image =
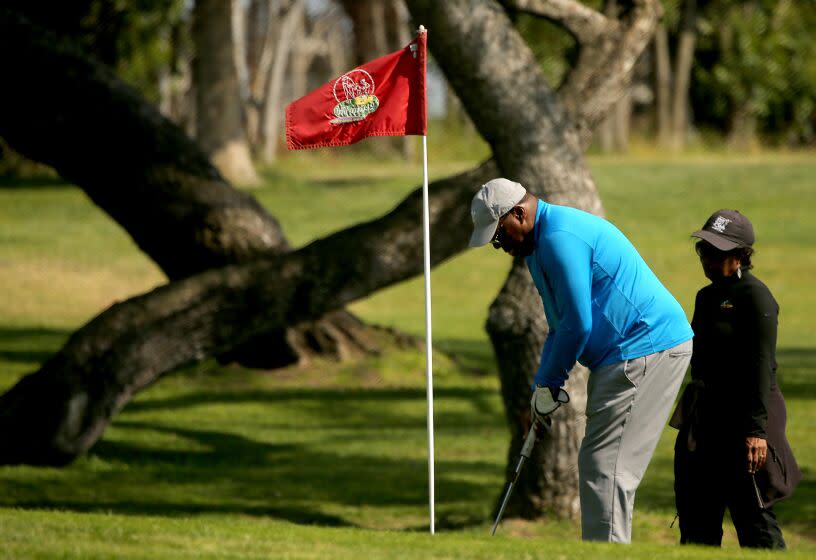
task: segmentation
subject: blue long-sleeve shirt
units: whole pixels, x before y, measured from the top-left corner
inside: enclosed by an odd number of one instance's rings
[[[535,249],[525,260],[542,299],[550,331],[543,349],[539,368],[534,379],[534,385],[561,387],[577,360],[591,370],[610,363],[636,358],[671,348],[692,338],[693,332],[680,305],[658,279],[626,237],[610,222],[586,212],[538,201],[534,233]]]

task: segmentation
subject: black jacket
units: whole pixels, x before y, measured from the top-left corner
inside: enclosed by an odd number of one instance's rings
[[[732,459],[739,470],[745,466],[745,436],[755,436],[767,440],[769,452],[765,465],[756,477],[764,503],[768,506],[790,495],[801,479],[802,475],[786,437],[786,406],[776,381],[777,364],[775,355],[779,307],[768,288],[745,269],[740,277],[734,276],[701,289],[697,295],[692,325],[695,335],[691,369],[692,383],[687,387],[675,416],[680,419],[675,426],[681,429],[678,439],[679,450],[695,448],[712,457],[721,468],[729,469]]]
[[[738,436],[741,440],[748,435],[767,439],[769,396],[772,387],[776,389],[776,372],[777,366],[775,354],[779,308],[768,287],[745,269],[740,278],[735,275],[707,286],[698,292],[692,322],[694,333],[694,351],[691,363],[691,375],[693,380],[702,380],[706,395],[704,408],[700,420],[706,434],[719,440],[721,436]]]

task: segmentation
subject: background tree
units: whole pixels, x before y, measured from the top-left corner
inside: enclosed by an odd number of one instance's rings
[[[134,394],[177,366],[228,352],[263,333],[285,338],[291,327],[313,319],[371,291],[418,273],[417,199],[415,194],[382,220],[350,229],[292,253],[273,220],[248,196],[237,196],[197,149],[109,71],[87,60],[75,47],[40,31],[6,8],[3,14],[3,45],[29,54],[10,68],[24,86],[1,94],[0,135],[28,156],[52,164],[64,177],[81,185],[99,205],[125,226],[140,246],[161,264],[175,282],[152,293],[115,306],[77,333],[60,353],[3,397],[3,426],[31,426],[31,431],[7,430],[5,461],[65,462],[94,443],[110,419]],[[545,199],[602,214],[602,207],[582,153],[589,146],[594,130],[626,92],[637,60],[655,29],[660,7],[654,0],[619,1],[615,18],[572,0],[456,1],[441,3],[409,1],[415,19],[432,29],[430,46],[475,126],[491,146],[496,160],[456,178],[438,182],[434,189],[434,263],[464,249],[470,225],[464,213],[475,185],[499,173],[517,178]],[[507,463],[513,467],[520,442],[518,416],[528,405],[529,384],[546,331],[539,303],[521,259],[517,261],[489,314],[488,329],[501,370],[503,396],[513,436]],[[548,509],[569,516],[577,511],[575,456],[581,432],[583,373],[578,369],[571,379],[574,407],[561,410],[552,436],[542,445],[542,467],[528,471],[508,514],[535,516]],[[543,18],[562,26],[570,36],[565,41],[569,64],[563,64],[558,82],[547,76],[516,26],[524,17]],[[99,157],[97,170],[65,147],[72,142]],[[43,393],[52,393],[47,421],[31,417]],[[340,266],[345,241],[353,237],[361,257]],[[134,170],[133,177],[114,194],[107,183],[124,169]],[[280,298],[290,297],[306,307],[294,309]],[[232,263],[238,266],[202,274],[203,270]],[[329,278],[319,278],[321,261],[326,263]],[[269,294],[270,284],[280,288],[281,296]],[[307,18],[304,28],[317,29],[315,21]],[[263,255],[265,262],[240,264]],[[366,268],[362,263],[371,261],[382,265]]]
[[[215,165],[230,181],[246,185],[256,185],[259,180],[252,163],[245,130],[238,76],[235,63],[235,44],[233,40],[233,3],[223,0],[196,0],[193,19],[193,38],[195,53],[192,76],[196,93],[196,137],[200,145],[210,156]]]
[[[782,139],[792,143],[813,140],[816,88],[816,64],[814,60],[814,23],[816,19],[816,5],[810,2],[794,2],[790,0],[752,0],[744,2],[721,0],[711,4],[705,12],[706,19],[698,66],[697,79],[693,92],[695,103],[704,120],[726,132],[728,144],[733,148],[746,149],[758,147],[760,133],[771,139]],[[707,103],[702,103],[704,95]]]
[[[77,45],[35,25],[15,11],[0,9],[0,45],[18,53],[8,70],[20,79],[21,86],[0,91],[0,135],[26,156],[53,166],[64,178],[82,186],[94,202],[116,219],[175,282],[150,294],[115,306],[75,334],[62,351],[0,398],[0,462],[63,464],[89,448],[100,437],[109,421],[133,395],[166,372],[207,357],[244,350],[243,345],[262,339],[263,357],[278,365],[290,363],[309,351],[334,351],[339,357],[353,350],[376,351],[383,332],[369,329],[339,308],[344,303],[419,273],[421,267],[420,196],[417,192],[383,221],[358,226],[340,236],[302,248],[292,267],[277,259],[290,249],[277,223],[251,196],[231,188],[211,165],[204,154],[177,128]],[[438,208],[433,224],[444,224],[435,248],[435,263],[465,248],[466,239],[462,208],[473,184],[487,179],[493,172],[489,166],[441,183],[452,191],[433,195]],[[269,258],[271,275],[250,268],[199,278],[198,272],[263,257]],[[345,254],[348,246],[356,247],[353,257]]]
[[[307,320],[419,270],[419,236],[405,235],[406,230],[416,233],[418,208],[415,195],[384,221],[342,233],[266,263],[192,277],[114,307],[77,333],[59,354],[3,396],[4,424],[31,427],[28,431],[7,430],[6,461],[64,462],[94,443],[110,419],[133,394],[173,368],[234,347],[265,330],[274,331]],[[492,146],[502,173],[514,176],[553,202],[569,203],[599,213],[600,202],[581,154],[591,139],[591,132],[626,86],[631,67],[649,37],[658,14],[652,2],[637,3],[619,20],[609,19],[578,4],[524,3],[516,6],[563,22],[581,45],[575,68],[567,74],[558,94],[547,83],[510,19],[499,4],[485,1],[472,5],[462,1],[430,6],[411,2],[414,15],[437,30],[432,47],[476,126]],[[502,370],[503,392],[515,437],[508,456],[515,458],[520,437],[517,421],[544,338],[543,314],[534,310],[539,301],[519,260],[490,314],[489,329]],[[123,115],[136,106],[135,114],[146,116],[134,95],[71,48],[9,14],[1,36],[17,49],[30,49],[26,60],[39,59],[51,69],[42,76],[60,76],[59,67],[84,66],[85,72],[72,68],[77,90],[90,81],[98,93],[62,96],[61,112],[71,116],[73,105],[99,97],[124,100]],[[464,248],[469,228],[465,212],[473,186],[497,173],[490,164],[442,184],[434,196],[434,263]],[[580,435],[581,381],[578,374],[573,375],[575,407],[565,411],[545,449],[559,448],[560,463],[545,463],[546,473],[575,482],[574,455]],[[544,470],[534,471],[510,512],[535,515],[546,507],[569,515],[578,510],[574,484],[542,485]],[[0,119],[2,135],[32,154],[47,154],[61,173],[73,182],[99,184],[99,179],[80,176],[86,169],[55,153],[53,145],[22,127],[19,110]],[[146,207],[130,229],[140,246],[189,237],[191,232],[165,237],[156,234],[158,220],[145,220],[158,210]],[[149,135],[178,140],[179,135],[154,115],[137,126]],[[134,177],[136,190],[141,180],[164,176],[166,165],[125,159],[132,167],[148,174]],[[359,253],[353,262],[339,265],[343,238],[354,234]],[[50,390],[52,415],[31,418],[43,390]],[[109,149],[98,145],[100,157],[111,167],[125,151],[108,141]],[[84,126],[90,138],[111,138],[83,122],[65,121],[66,133]],[[7,92],[6,107],[28,107],[23,91]],[[116,199],[99,186],[93,192],[101,205]],[[231,227],[216,231],[215,239],[230,239],[237,230]],[[166,330],[166,324],[185,335],[181,341]],[[170,175],[171,194],[178,188],[178,178]],[[96,127],[117,119],[95,119]],[[213,238],[206,227],[199,241]],[[154,148],[148,157],[167,153]],[[128,212],[121,212],[116,219],[127,220]],[[47,115],[40,118],[45,127],[51,120]],[[526,329],[522,336],[514,335],[517,328]],[[370,263],[383,262],[381,271]],[[518,314],[506,314],[519,305]]]
[[[658,143],[661,147],[679,151],[685,147],[690,123],[689,111],[690,107],[689,92],[697,38],[698,16],[698,0],[684,0],[676,2],[666,2],[666,14],[655,32],[654,45],[655,62],[654,67],[656,130]],[[675,59],[672,65],[669,35],[669,28],[675,33]]]

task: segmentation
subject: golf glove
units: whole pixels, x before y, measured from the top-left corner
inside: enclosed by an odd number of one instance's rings
[[[531,411],[533,420],[543,421],[544,418],[553,412],[563,403],[569,402],[569,396],[567,392],[560,388],[555,388],[543,386],[537,386],[533,394],[531,401]]]

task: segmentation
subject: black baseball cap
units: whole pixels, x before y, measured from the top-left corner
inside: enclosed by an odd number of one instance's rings
[[[705,240],[716,248],[722,251],[729,251],[739,247],[751,247],[755,241],[754,231],[751,222],[737,210],[721,209],[712,214],[701,229],[693,233],[692,236]]]

